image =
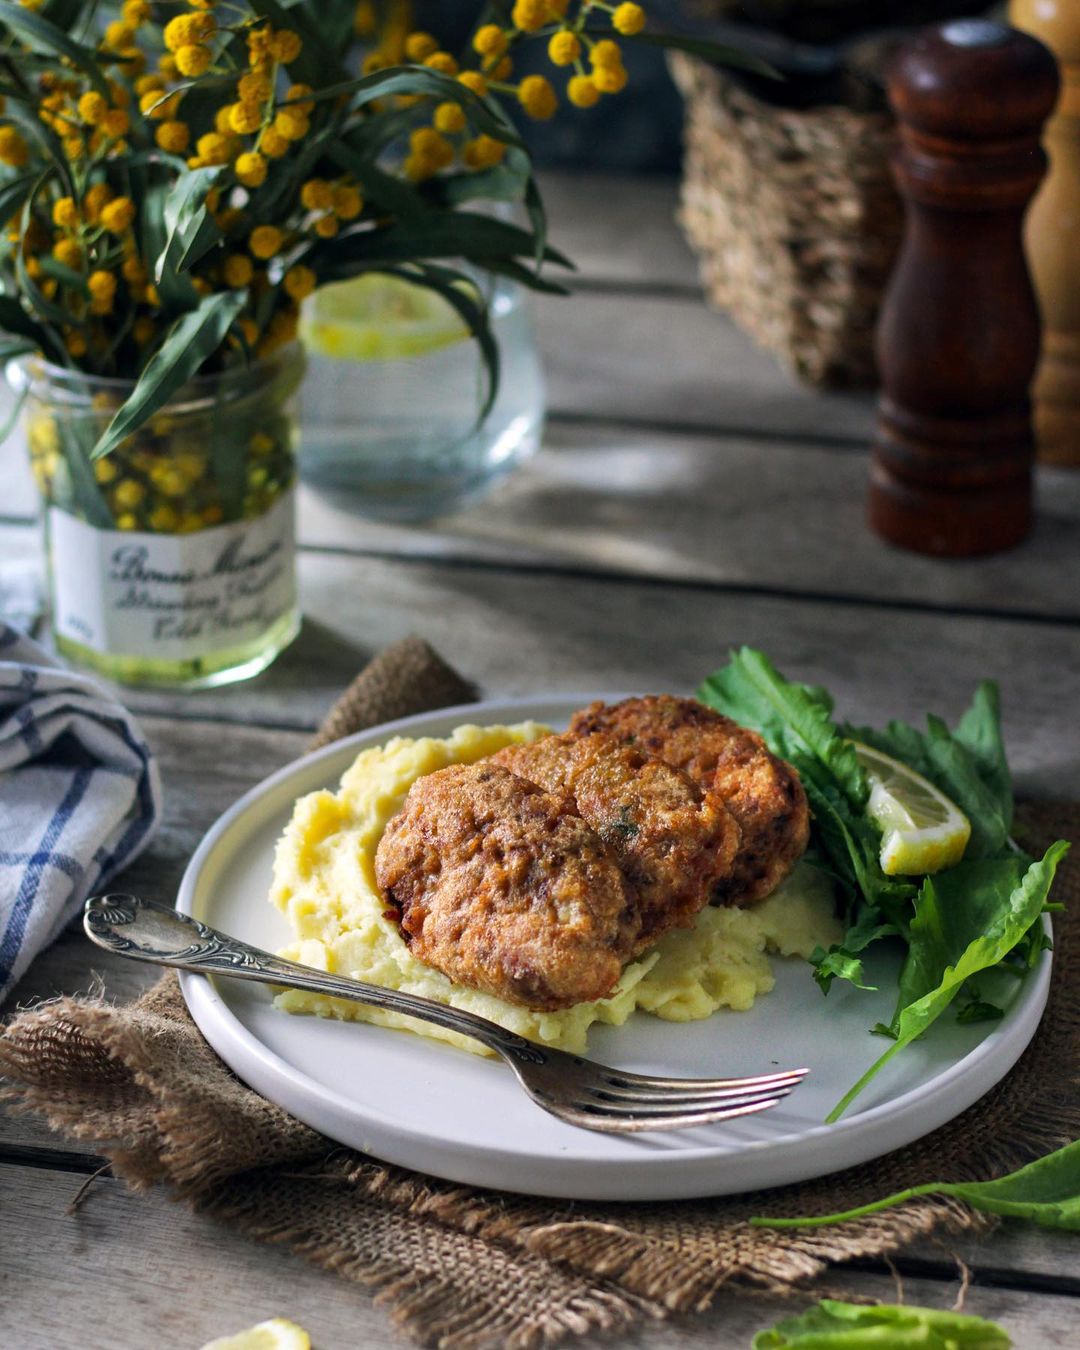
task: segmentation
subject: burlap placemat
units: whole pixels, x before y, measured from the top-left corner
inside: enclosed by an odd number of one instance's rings
[[[134,1005],[115,1008],[102,1000],[64,998],[16,1016],[0,1037],[0,1071],[10,1080],[5,1099],[109,1157],[114,1173],[138,1189],[163,1183],[190,1204],[261,1240],[278,1242],[378,1294],[397,1322],[421,1344],[451,1350],[536,1347],[595,1330],[616,1331],[644,1318],[705,1309],[725,1284],[774,1292],[792,1291],[836,1263],[890,1255],[920,1236],[988,1229],[992,1221],[952,1199],[930,1197],[842,1226],[799,1233],[753,1229],[744,1222],[752,1214],[832,1213],[926,1180],[986,1178],[1014,1168],[1080,1135],[1080,858],[1072,858],[1060,872],[1055,895],[1067,908],[1056,920],[1055,972],[1048,1009],[1035,1039],[1007,1080],[963,1115],[913,1146],[827,1179],[744,1197],[661,1204],[591,1204],[550,1201],[463,1187],[401,1170],[338,1147],[247,1089],[208,1048],[186,1012],[175,977],[167,976]],[[470,698],[470,689],[423,644],[411,639],[379,656],[333,709],[317,742],[385,719]],[[1054,837],[1080,837],[1080,806],[1027,805],[1020,818],[1033,850]]]

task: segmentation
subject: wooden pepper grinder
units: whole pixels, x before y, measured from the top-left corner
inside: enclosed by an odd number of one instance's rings
[[[1039,132],[1058,95],[1057,67],[1049,51],[1037,40],[993,21],[959,20],[925,30],[896,54],[887,91],[900,128],[893,168],[907,211],[906,235],[878,325],[877,352],[883,387],[873,452],[869,506],[870,524],[887,540],[916,551],[942,556],[965,556],[996,551],[1017,544],[1030,530],[1034,448],[1028,391],[1039,351],[1039,314],[1022,247],[1023,212],[1046,170]]]
[[[1012,0],[1009,17],[1015,26],[1043,39],[1058,58],[1063,76],[1062,98],[1047,125],[1044,143],[1050,158],[1050,171],[1029,212],[1025,230],[1028,255],[1044,323],[1042,353],[1034,387],[1034,423],[1039,458],[1045,462],[1080,467],[1080,4],[1075,0]]]

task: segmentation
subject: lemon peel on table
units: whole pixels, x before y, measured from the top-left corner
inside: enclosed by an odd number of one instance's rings
[[[861,742],[853,742],[858,760],[867,776],[871,789],[866,811],[883,831],[879,863],[886,875],[924,875],[938,872],[961,862],[972,831],[969,820],[955,803],[928,780],[900,761]]]
[[[200,1350],[310,1350],[311,1342],[308,1333],[296,1323],[283,1318],[272,1318],[234,1334],[213,1340],[204,1345]]]

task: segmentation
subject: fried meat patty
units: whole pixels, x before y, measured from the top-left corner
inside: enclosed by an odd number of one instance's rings
[[[739,843],[738,827],[718,794],[702,790],[688,775],[662,760],[603,733],[583,736],[551,735],[525,745],[508,746],[491,759],[550,792],[571,797],[583,819],[612,849],[638,897],[641,926],[635,950],[644,950],[671,928],[689,926],[695,915],[708,903],[714,888],[729,876]]]
[[[609,995],[634,949],[640,927],[636,899],[611,850],[584,821],[566,796],[550,793],[489,760],[470,765],[454,765],[419,778],[410,789],[402,811],[389,822],[376,852],[376,879],[390,901],[400,909],[403,935],[414,955],[458,982],[532,1009],[556,1010]]]
[[[741,841],[731,873],[716,884],[713,897],[723,903],[746,905],[766,897],[784,880],[806,848],[809,836],[809,811],[804,789],[793,767],[770,752],[760,736],[692,699],[660,695],[628,699],[611,706],[596,702],[573,716],[569,734],[588,738],[602,731],[648,755],[658,756],[686,773],[703,788],[717,791],[740,827]]]

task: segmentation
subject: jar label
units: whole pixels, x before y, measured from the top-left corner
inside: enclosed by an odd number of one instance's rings
[[[186,534],[99,530],[55,506],[48,507],[54,624],[57,634],[102,654],[189,661],[255,641],[296,605],[295,552],[295,491],[291,491],[262,516]]]

